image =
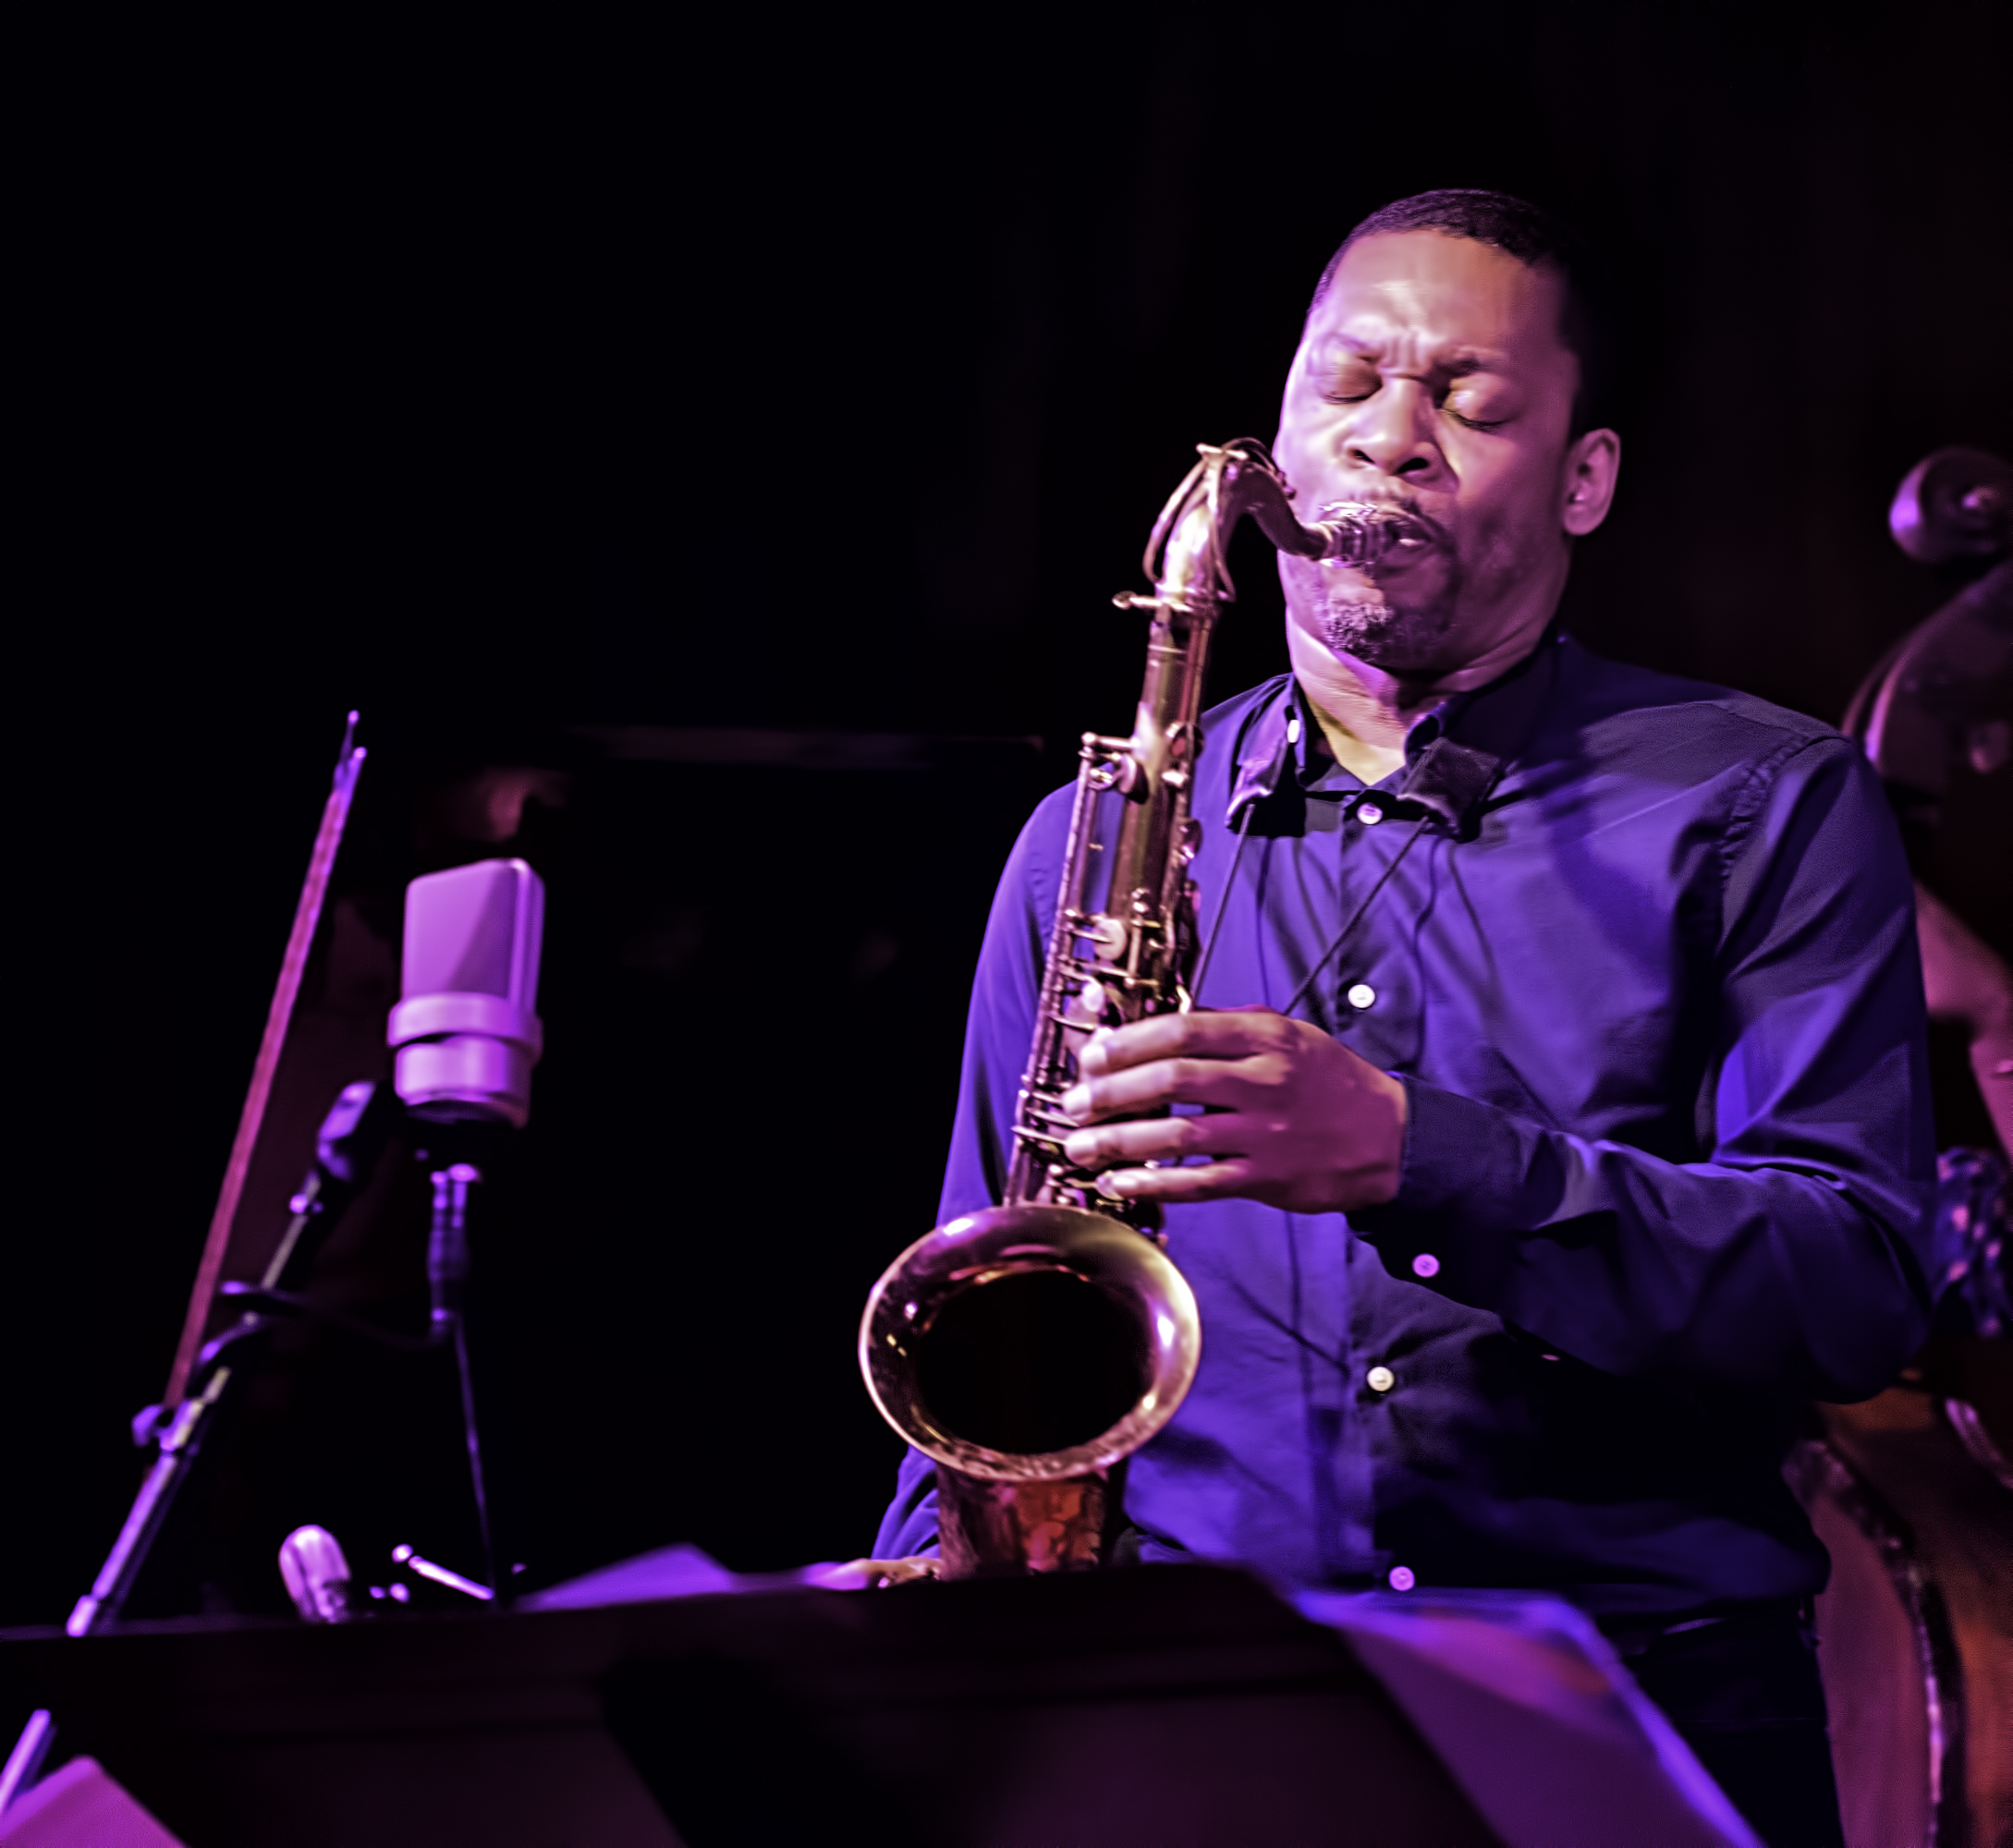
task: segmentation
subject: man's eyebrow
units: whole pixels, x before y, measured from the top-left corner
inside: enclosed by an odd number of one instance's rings
[[[1335,330],[1311,343],[1310,350],[1312,356],[1323,359],[1337,358],[1361,359],[1373,356],[1383,343],[1374,338],[1354,335],[1339,330]]]
[[[1458,377],[1476,373],[1501,374],[1512,370],[1507,356],[1496,350],[1462,346],[1434,358],[1430,370],[1445,377]],[[1313,348],[1311,357],[1326,362],[1343,359],[1376,363],[1390,343],[1389,336],[1362,335],[1337,329]]]

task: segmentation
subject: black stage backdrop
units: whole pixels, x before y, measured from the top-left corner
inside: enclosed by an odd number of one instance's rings
[[[2013,78],[2005,6],[1604,5],[946,10],[934,17],[665,15],[650,33],[487,17],[462,29],[121,21],[26,67],[53,98],[29,141],[16,284],[42,306],[16,373],[53,411],[30,440],[10,702],[16,999],[4,1288],[10,1416],[0,1622],[54,1622],[89,1582],[137,1479],[125,1420],[161,1391],[342,721],[357,704],[373,756],[336,896],[385,954],[407,877],[452,861],[521,850],[548,878],[547,1043],[531,1128],[482,1249],[478,1342],[506,1548],[537,1583],[676,1539],[754,1569],[865,1550],[899,1449],[860,1390],[850,1347],[872,1276],[932,1220],[970,970],[995,871],[1031,801],[1067,776],[1072,736],[1124,726],[1141,664],[1140,625],[1108,607],[1197,439],[1269,432],[1306,294],[1341,233],[1386,199],[1436,185],[1499,186],[1561,209],[1604,245],[1633,302],[1635,367],[1620,505],[1577,565],[1568,615],[1594,647],[1835,717],[1876,655],[1947,592],[1886,538],[1885,504],[1907,467],[1946,443],[2013,451],[2013,278],[2005,103]],[[345,1533],[368,1576],[394,1538],[471,1565],[453,1416],[438,1370],[324,1343],[233,1487],[192,1499],[188,1522],[222,1537],[149,1607],[276,1604],[270,1547],[300,1519]],[[1047,741],[946,750],[933,769],[736,770],[611,752],[602,726],[761,728]],[[1247,532],[1214,677],[1224,694],[1284,664],[1270,561]],[[2003,943],[2009,904],[2004,842],[1946,830],[1931,876]],[[535,769],[520,830],[453,819],[494,766]],[[410,1250],[372,1312],[412,1314]]]

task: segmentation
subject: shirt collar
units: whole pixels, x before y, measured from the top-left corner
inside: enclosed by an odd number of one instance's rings
[[[1407,736],[1399,790],[1456,828],[1519,744],[1550,682],[1563,633],[1555,625],[1532,653],[1484,687],[1449,696],[1419,718]],[[1298,679],[1289,675],[1258,701],[1239,736],[1226,820],[1234,830],[1242,827],[1246,808],[1276,794],[1289,771],[1303,788],[1320,773],[1320,760],[1312,748],[1316,723]]]

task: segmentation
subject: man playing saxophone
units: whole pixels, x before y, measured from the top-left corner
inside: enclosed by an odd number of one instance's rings
[[[1397,202],[1357,226],[1322,279],[1287,383],[1275,452],[1304,519],[1337,503],[1401,510],[1415,538],[1367,565],[1281,555],[1292,671],[1209,712],[1193,796],[1202,910],[1222,913],[1193,1007],[1098,1034],[1080,1053],[1066,1153],[1117,1198],[1162,1203],[1169,1253],[1193,1286],[1206,1336],[1195,1383],[1172,1423],[1131,1459],[1124,1507],[1144,1559],[1238,1561],[1289,1585],[1511,1587],[1556,1591],[1590,1611],[1767,1841],[1839,1840],[1807,1610],[1828,1562],[1779,1472],[1799,1401],[1860,1399],[1884,1386],[1925,1329],[1924,1217],[1933,1169],[1922,987],[1908,869],[1873,771],[1830,727],[1739,694],[1601,661],[1556,625],[1575,541],[1604,520],[1618,478],[1609,354],[1575,240],[1537,210],[1500,194],[1444,191]],[[1068,791],[1039,808],[1007,863],[978,968],[942,1220],[1000,1198],[1068,821]],[[935,1532],[930,1462],[912,1453],[874,1551],[884,1560],[927,1551]]]

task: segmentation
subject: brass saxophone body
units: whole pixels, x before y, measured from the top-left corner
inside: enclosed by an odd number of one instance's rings
[[[1071,1125],[1059,1100],[1076,1079],[1078,1052],[1093,1031],[1189,1007],[1197,946],[1191,863],[1201,839],[1190,805],[1202,742],[1198,723],[1211,634],[1221,605],[1236,596],[1224,556],[1232,528],[1248,512],[1279,549],[1338,564],[1369,565],[1404,536],[1409,520],[1394,508],[1342,504],[1304,526],[1290,509],[1292,492],[1260,442],[1200,446],[1201,459],[1170,498],[1150,534],[1143,567],[1153,591],[1114,599],[1150,616],[1146,674],[1130,737],[1083,736],[1059,892],[1002,1204],[940,1225],[901,1254],[873,1287],[861,1322],[859,1353],[869,1392],[894,1429],[937,1463],[941,1576],[951,1577],[1084,1569],[1105,1563],[1122,1524],[1122,1464],[1171,1419],[1192,1382],[1201,1356],[1201,1323],[1191,1289],[1165,1252],[1153,1207],[1109,1198],[1063,1151]],[[1114,840],[1099,839],[1100,796],[1123,797]]]

